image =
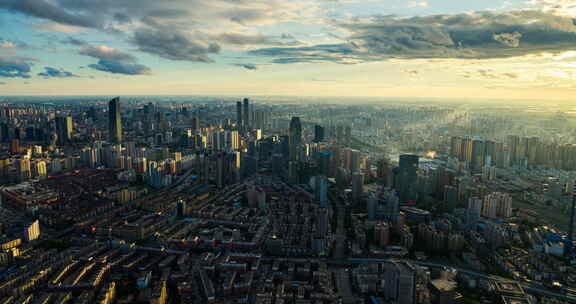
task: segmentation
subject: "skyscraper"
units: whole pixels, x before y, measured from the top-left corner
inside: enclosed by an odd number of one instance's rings
[[[197,112],[196,115],[193,117],[191,122],[192,126],[192,130],[195,132],[199,131],[200,129],[200,118]]]
[[[120,108],[120,100],[118,96],[109,102],[109,138],[111,142],[116,143],[122,143],[122,122]]]
[[[73,132],[73,126],[72,117],[70,116],[59,116],[61,117],[56,117],[56,126],[58,134],[58,141],[60,145],[63,145],[67,143],[71,140],[72,130]]]
[[[360,172],[357,171],[352,174],[352,199],[355,204],[356,204],[360,203],[363,193],[364,175]]]
[[[242,102],[240,101],[238,101],[236,105],[237,115],[237,126],[239,129],[243,127],[243,123],[242,106]]]
[[[396,170],[395,183],[395,187],[398,193],[400,203],[408,203],[412,204],[415,203],[417,194],[416,189],[417,175],[417,171],[419,163],[419,157],[416,155],[400,155],[399,166]]]
[[[572,196],[571,205],[571,209],[569,227],[567,240],[565,242],[564,253],[564,257],[566,258],[570,257],[573,253],[574,233],[574,219],[576,215],[576,183],[573,187],[571,195]]]
[[[10,154],[15,155],[20,153],[20,141],[17,139],[13,139],[10,143]]]
[[[250,102],[248,98],[244,98],[243,103],[243,121],[246,131],[251,127],[250,116],[251,111],[250,110]]]
[[[292,117],[290,124],[289,135],[289,139],[290,159],[295,161],[299,160],[300,156],[300,149],[302,142],[302,128],[301,123],[299,117]]]
[[[319,143],[323,141],[324,139],[324,127],[320,126],[321,125],[316,125],[315,128],[315,134],[314,141],[315,143]]]
[[[9,129],[9,125],[6,123],[1,123],[0,126],[0,137],[2,141],[3,142],[8,143],[6,142],[10,142]]]

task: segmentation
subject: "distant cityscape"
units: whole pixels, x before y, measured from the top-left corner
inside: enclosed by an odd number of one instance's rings
[[[0,103],[0,303],[104,303],[257,303],[262,304],[369,303],[373,304],[576,303],[576,254],[573,229],[576,188],[576,135],[568,111],[538,112],[523,104],[505,107],[497,104],[459,106],[438,102],[371,102],[355,104],[241,98],[127,97],[105,98],[21,98]]]

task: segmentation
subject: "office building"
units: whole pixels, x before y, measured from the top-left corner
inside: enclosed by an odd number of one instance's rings
[[[316,125],[314,129],[315,133],[314,134],[314,142],[317,143],[324,141],[325,131],[324,127],[320,126],[321,125]]]
[[[1,141],[5,143],[10,142],[9,127],[10,126],[6,123],[0,123],[0,135]]]
[[[387,222],[379,222],[375,225],[374,230],[374,236],[375,240],[379,247],[383,248],[387,246],[388,246],[390,239],[390,227]]]
[[[400,202],[400,203],[405,204],[415,204],[417,197],[417,171],[419,164],[419,157],[416,155],[400,155],[399,167],[395,169],[395,189],[397,190]]]
[[[353,202],[357,204],[361,201],[363,193],[364,179],[364,175],[360,172],[357,171],[352,174],[352,198]]]
[[[36,220],[34,222],[27,226],[24,230],[24,239],[29,242],[38,239],[40,235],[40,227],[39,222],[40,221]]]
[[[15,155],[19,154],[20,152],[20,141],[17,139],[12,139],[12,141],[10,143],[10,154]]]
[[[290,124],[289,133],[289,149],[290,159],[294,161],[298,161],[300,157],[300,151],[302,143],[302,128],[301,123],[299,117],[292,117]]]
[[[327,202],[328,198],[327,199],[328,185],[328,179],[324,176],[316,176],[314,179],[315,183],[314,187],[315,199],[319,201],[321,207],[326,207]]]
[[[73,124],[72,117],[70,116],[61,116],[56,118],[56,126],[58,138],[58,141],[60,145],[64,145],[70,142],[73,130]]]
[[[237,128],[240,129],[243,127],[243,119],[242,106],[242,102],[240,101],[239,100],[236,104],[236,118]]]
[[[121,113],[120,100],[118,96],[110,101],[108,105],[109,107],[108,111],[109,119],[109,138],[110,142],[115,143],[122,143],[122,122]]]
[[[244,98],[243,103],[243,122],[245,129],[245,131],[248,131],[250,129],[251,125],[251,119],[250,102],[248,98]]]

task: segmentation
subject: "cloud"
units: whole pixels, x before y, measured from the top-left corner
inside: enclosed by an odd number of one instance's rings
[[[43,19],[51,20],[63,24],[82,27],[96,28],[100,26],[100,24],[96,22],[96,20],[85,15],[69,13],[68,11],[57,5],[55,5],[50,2],[43,0],[4,0],[0,2],[0,8],[2,8],[32,16]]]
[[[267,48],[250,51],[251,55],[272,57],[272,63],[325,62],[349,63],[393,59],[391,58],[408,59],[458,58],[479,59],[506,58],[545,53],[558,53],[573,49],[576,38],[576,27],[571,18],[556,15],[536,10],[517,10],[508,12],[489,11],[450,15],[436,15],[419,17],[403,18],[392,16],[381,16],[364,19],[350,19],[344,22],[335,23],[334,26],[349,33],[343,42],[329,45],[323,44],[300,47]]]
[[[143,75],[150,74],[150,69],[144,65],[132,63],[128,63],[103,59],[100,59],[97,64],[91,64],[87,66],[91,68],[100,71],[116,74],[135,75]]]
[[[30,47],[27,43],[23,42],[10,40],[6,40],[0,37],[0,49],[8,50],[21,49],[28,48]]]
[[[0,77],[9,78],[30,78],[31,64],[27,62],[25,58],[11,57],[6,57],[0,56]]]
[[[522,34],[518,32],[513,32],[515,33],[506,33],[494,34],[493,36],[494,40],[495,40],[507,46],[512,47],[519,47],[520,43],[520,40],[523,35]]]
[[[171,0],[168,8],[165,1],[151,0],[129,0],[123,1],[107,0],[0,0],[0,8],[51,21],[42,25],[43,30],[72,33],[89,28],[109,33],[120,34],[133,44],[141,51],[170,60],[200,62],[212,62],[211,55],[219,53],[222,45],[242,46],[285,45],[270,37],[254,33],[254,26],[290,21],[296,22],[304,18],[311,18],[319,4],[313,1],[293,0]],[[69,44],[81,46],[69,40]],[[226,34],[220,31],[226,29]]]
[[[287,47],[265,48],[250,51],[249,54],[256,56],[275,57],[272,62],[281,64],[313,62],[324,62],[347,63],[356,58],[354,47],[354,45],[348,44],[327,44],[323,45],[319,45],[298,47]]]
[[[50,22],[48,23],[42,23],[35,26],[35,30],[41,32],[55,32],[66,33],[71,34],[81,32],[86,30],[86,28],[84,27],[75,26],[58,23]]]
[[[494,80],[515,80],[520,78],[520,74],[511,72],[504,72],[506,73],[497,72],[492,69],[479,69],[473,72],[468,71],[461,75],[465,78],[471,79]]]
[[[84,41],[84,40],[72,37],[67,37],[66,39],[62,41],[63,43],[72,45],[77,46],[88,46],[88,42]]]
[[[157,29],[150,28],[148,29],[140,29],[134,32],[132,42],[138,47],[140,51],[156,55],[167,59],[180,61],[203,62],[210,62],[214,61],[208,55],[220,52],[220,44],[202,41],[184,33],[176,30],[165,29],[165,31]]]
[[[88,67],[96,70],[115,74],[136,75],[141,75],[150,74],[151,72],[147,66],[137,63],[137,59],[132,55],[104,45],[99,46],[84,46],[79,52],[79,54],[99,59],[97,63],[88,65]]]
[[[404,69],[406,70],[401,70],[406,73],[410,76],[412,77],[416,77],[420,75],[420,72],[418,70],[414,70]]]
[[[529,4],[537,7],[543,10],[543,11],[558,15],[565,16],[572,16],[576,15],[576,1],[572,0],[533,0],[528,2]]]
[[[225,33],[215,36],[216,40],[222,43],[232,45],[282,45],[283,43],[278,41],[271,37],[262,35],[258,35],[237,33]]]
[[[51,67],[45,67],[45,71],[37,74],[39,76],[47,78],[67,78],[78,77],[78,75],[76,75],[70,72],[64,70]]]
[[[105,45],[101,45],[99,46],[87,46],[83,48],[79,51],[79,54],[88,56],[100,59],[103,59],[113,61],[134,61],[136,60],[134,56],[130,54],[122,52],[116,49],[109,47]]]
[[[16,44],[14,42],[10,41],[0,40],[0,49],[12,49],[16,48]]]
[[[429,5],[428,1],[410,1],[408,5],[409,8],[424,8],[429,6]]]
[[[248,63],[240,63],[238,64],[232,64],[235,66],[241,67],[248,70],[256,70],[258,69],[257,65]]]

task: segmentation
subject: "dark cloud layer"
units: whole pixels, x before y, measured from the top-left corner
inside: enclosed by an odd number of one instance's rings
[[[62,41],[63,43],[75,46],[87,46],[88,44],[88,42],[84,41],[84,40],[72,37],[67,37],[66,39]]]
[[[122,52],[116,49],[110,48],[102,45],[100,46],[87,46],[83,48],[79,51],[79,54],[92,57],[94,58],[107,60],[112,61],[118,61],[133,62],[136,60],[134,56],[130,54]]]
[[[206,62],[212,62],[212,60],[208,55],[220,52],[220,46],[215,43],[207,43],[197,40],[190,36],[178,31],[166,29],[165,30],[141,29],[134,32],[133,43],[138,46],[140,51],[156,55],[167,59],[181,61]]]
[[[76,75],[70,72],[55,68],[51,67],[45,67],[45,71],[37,74],[39,76],[47,78],[69,78],[78,77],[78,75]]]
[[[2,0],[0,3],[0,8],[2,8],[32,16],[53,21],[64,24],[83,27],[96,28],[102,26],[94,18],[90,18],[90,16],[70,13],[64,9],[49,2],[44,0]]]
[[[376,17],[369,20],[354,20],[336,25],[349,33],[345,43],[329,45],[316,45],[305,47],[271,48],[258,49],[250,53],[254,55],[274,57],[273,62],[280,63],[315,62],[321,61],[330,62],[347,62],[351,59],[363,61],[383,60],[393,58],[409,59],[428,58],[467,58],[476,59],[505,58],[545,52],[560,52],[573,49],[576,42],[576,27],[571,19],[534,10],[524,10],[504,13],[490,12],[483,12],[454,15],[439,15],[423,17],[401,18],[392,16]]]
[[[150,74],[150,70],[147,66],[137,63],[137,59],[133,55],[102,45],[100,46],[84,46],[79,52],[79,54],[99,59],[97,63],[88,65],[88,67],[96,70],[115,74],[136,75],[141,75]]]
[[[352,44],[328,44],[305,47],[281,47],[257,49],[249,52],[252,55],[270,57],[276,57],[272,62],[282,64],[309,62],[334,62],[339,63],[348,62],[348,60],[355,60],[357,57],[355,48]]]
[[[283,0],[215,0],[211,1],[199,0],[171,0],[168,7],[165,1],[150,0],[0,0],[0,9],[5,9],[62,24],[96,29],[112,33],[121,34],[136,46],[140,51],[159,56],[170,60],[200,62],[212,62],[210,55],[219,53],[222,45],[258,46],[282,44],[272,38],[257,34],[235,33],[217,33],[207,29],[212,28],[229,29],[238,28],[238,24],[247,25],[272,23],[293,17],[297,7]],[[64,43],[76,46],[86,46],[85,41],[69,38]],[[122,25],[130,24],[130,30],[126,31]]]
[[[150,69],[143,65],[134,63],[130,63],[100,59],[97,64],[91,64],[87,66],[91,68],[100,71],[116,74],[135,75],[141,75],[150,74]]]
[[[236,66],[241,67],[248,70],[256,70],[258,69],[257,65],[248,63],[240,63],[238,64],[233,64]]]
[[[31,64],[20,58],[4,57],[0,56],[0,77],[11,78],[30,78]]]
[[[363,19],[349,19],[345,21],[332,21],[332,25],[340,31],[325,33],[340,40],[334,43],[303,46],[283,41],[294,38],[287,33],[277,37],[241,32],[243,26],[274,23],[284,20],[293,20],[304,13],[296,3],[282,0],[171,0],[168,8],[166,1],[146,0],[0,0],[0,8],[63,24],[120,33],[140,51],[171,60],[197,62],[213,62],[213,56],[226,46],[259,47],[248,54],[272,58],[272,62],[282,64],[309,62],[351,63],[399,58],[404,59],[433,58],[463,58],[480,59],[503,58],[548,52],[559,52],[573,49],[576,42],[576,27],[572,19],[538,9],[503,12],[492,11],[447,15],[439,15],[404,18],[393,16],[380,16]],[[102,53],[79,39],[70,38],[64,43],[83,47],[81,54],[96,58],[101,62],[95,65],[101,70],[114,70],[135,71],[134,66],[140,66],[130,54],[120,53]],[[118,66],[131,66],[127,69],[109,69]],[[214,28],[225,29],[230,32],[214,32]]]

